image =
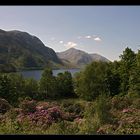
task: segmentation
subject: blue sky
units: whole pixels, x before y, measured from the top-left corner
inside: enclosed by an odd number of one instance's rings
[[[7,31],[12,30],[18,30],[25,31],[40,38],[43,43],[47,46],[53,48],[57,52],[64,51],[69,48],[72,47],[83,50],[89,53],[97,53],[106,57],[111,60],[119,60],[119,56],[127,46],[131,48],[136,52],[140,47],[140,6],[0,6],[0,28]]]

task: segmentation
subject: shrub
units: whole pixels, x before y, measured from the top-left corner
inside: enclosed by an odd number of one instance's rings
[[[65,103],[62,105],[64,109],[64,111],[71,113],[75,113],[73,114],[79,115],[83,113],[83,108],[80,104],[76,103],[71,104],[73,103]]]
[[[48,133],[51,134],[67,135],[78,134],[79,129],[76,123],[67,121],[63,120],[65,121],[62,121],[57,123],[53,123],[48,130]]]
[[[27,122],[31,125],[29,126],[40,127],[42,130],[47,128],[53,123],[55,123],[63,119],[62,118],[63,113],[60,109],[60,108],[56,106],[57,107],[52,107],[46,110],[42,109],[36,110],[35,112],[31,112],[27,114],[22,114],[24,113],[19,114],[17,118],[19,122],[19,123],[23,123],[25,121],[29,121]]]
[[[25,113],[32,113],[36,111],[36,101],[32,100],[28,100],[27,99],[23,100],[20,104],[20,107],[23,111]]]
[[[47,102],[39,102],[36,107],[36,110],[46,110],[52,106]]]
[[[132,103],[132,106],[137,109],[140,109],[140,98],[136,98],[138,99],[134,99]]]
[[[9,109],[10,111],[11,105],[8,103],[9,102],[4,99],[0,98],[0,113],[4,113],[8,111]]]
[[[112,121],[112,116],[110,112],[108,111],[111,109],[111,105],[109,101],[109,97],[108,99],[105,95],[100,95],[96,101],[95,104],[95,117],[97,114],[97,117],[99,120],[100,125],[107,123],[113,122]]]
[[[131,98],[130,98],[126,96],[121,97],[119,96],[114,96],[111,101],[112,107],[113,108],[120,110],[123,110],[121,109],[129,107],[132,103],[132,102]]]

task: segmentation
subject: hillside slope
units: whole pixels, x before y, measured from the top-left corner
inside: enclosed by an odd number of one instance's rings
[[[26,32],[17,31],[17,30],[12,31],[8,31],[0,30],[0,64],[7,64],[12,63],[15,67],[19,68],[36,67],[42,67],[49,64],[62,64],[60,59],[57,56],[54,50],[50,48],[45,46],[40,39],[35,36],[31,35]]]
[[[99,61],[108,62],[110,61],[106,58],[98,54],[89,54],[85,52],[74,48],[71,48],[63,52],[58,52],[57,54],[59,58],[63,61],[63,64],[64,62],[66,66],[67,65],[75,67],[83,67],[88,64],[92,62],[93,61]]]

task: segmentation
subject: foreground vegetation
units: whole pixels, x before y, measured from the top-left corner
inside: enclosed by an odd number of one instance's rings
[[[41,79],[37,81],[33,79],[25,79],[20,75],[9,73],[10,74],[1,73],[0,76],[0,132],[2,134],[140,134],[140,50],[138,53],[134,53],[130,48],[126,48],[122,55],[120,56],[121,60],[109,63],[101,62],[94,62],[90,64],[82,71],[76,74],[73,79],[69,72],[61,73],[54,77],[50,68],[46,68],[43,73]]]

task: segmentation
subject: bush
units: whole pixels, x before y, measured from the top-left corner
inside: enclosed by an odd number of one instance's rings
[[[32,100],[28,100],[26,99],[22,101],[19,106],[20,106],[20,107],[23,111],[25,113],[32,113],[36,111],[36,101]]]
[[[54,123],[52,124],[48,130],[49,135],[50,134],[65,135],[69,135],[78,134],[79,130],[79,129],[76,123],[67,121],[60,121],[62,122]]]
[[[136,98],[138,99],[134,99],[132,103],[132,106],[137,109],[140,109],[140,98]]]
[[[11,105],[8,103],[9,102],[4,99],[0,98],[0,113],[6,113],[9,109],[10,111]]]
[[[75,91],[77,95],[78,96],[89,101],[96,99],[97,97],[103,93],[107,93],[109,91],[107,87],[107,83],[106,81],[107,77],[106,77],[109,70],[109,64],[105,62],[92,62],[91,64],[87,65],[87,66],[84,71],[80,73],[76,76],[74,82],[75,80],[74,86],[75,84]]]
[[[122,97],[118,96],[114,96],[111,101],[112,107],[113,108],[120,110],[123,110],[121,109],[129,107],[132,103],[132,102],[131,98],[130,98],[126,96]]]
[[[71,103],[67,102],[69,103],[63,103],[62,106],[64,109],[64,111],[71,113],[73,113],[77,115],[83,114],[83,110],[84,108],[78,103]]]
[[[107,123],[111,123],[112,121],[112,116],[110,112],[109,112],[111,108],[111,105],[109,101],[109,97],[108,99],[105,95],[100,95],[96,101],[95,104],[95,117],[96,115],[99,120],[99,124],[101,125]]]

